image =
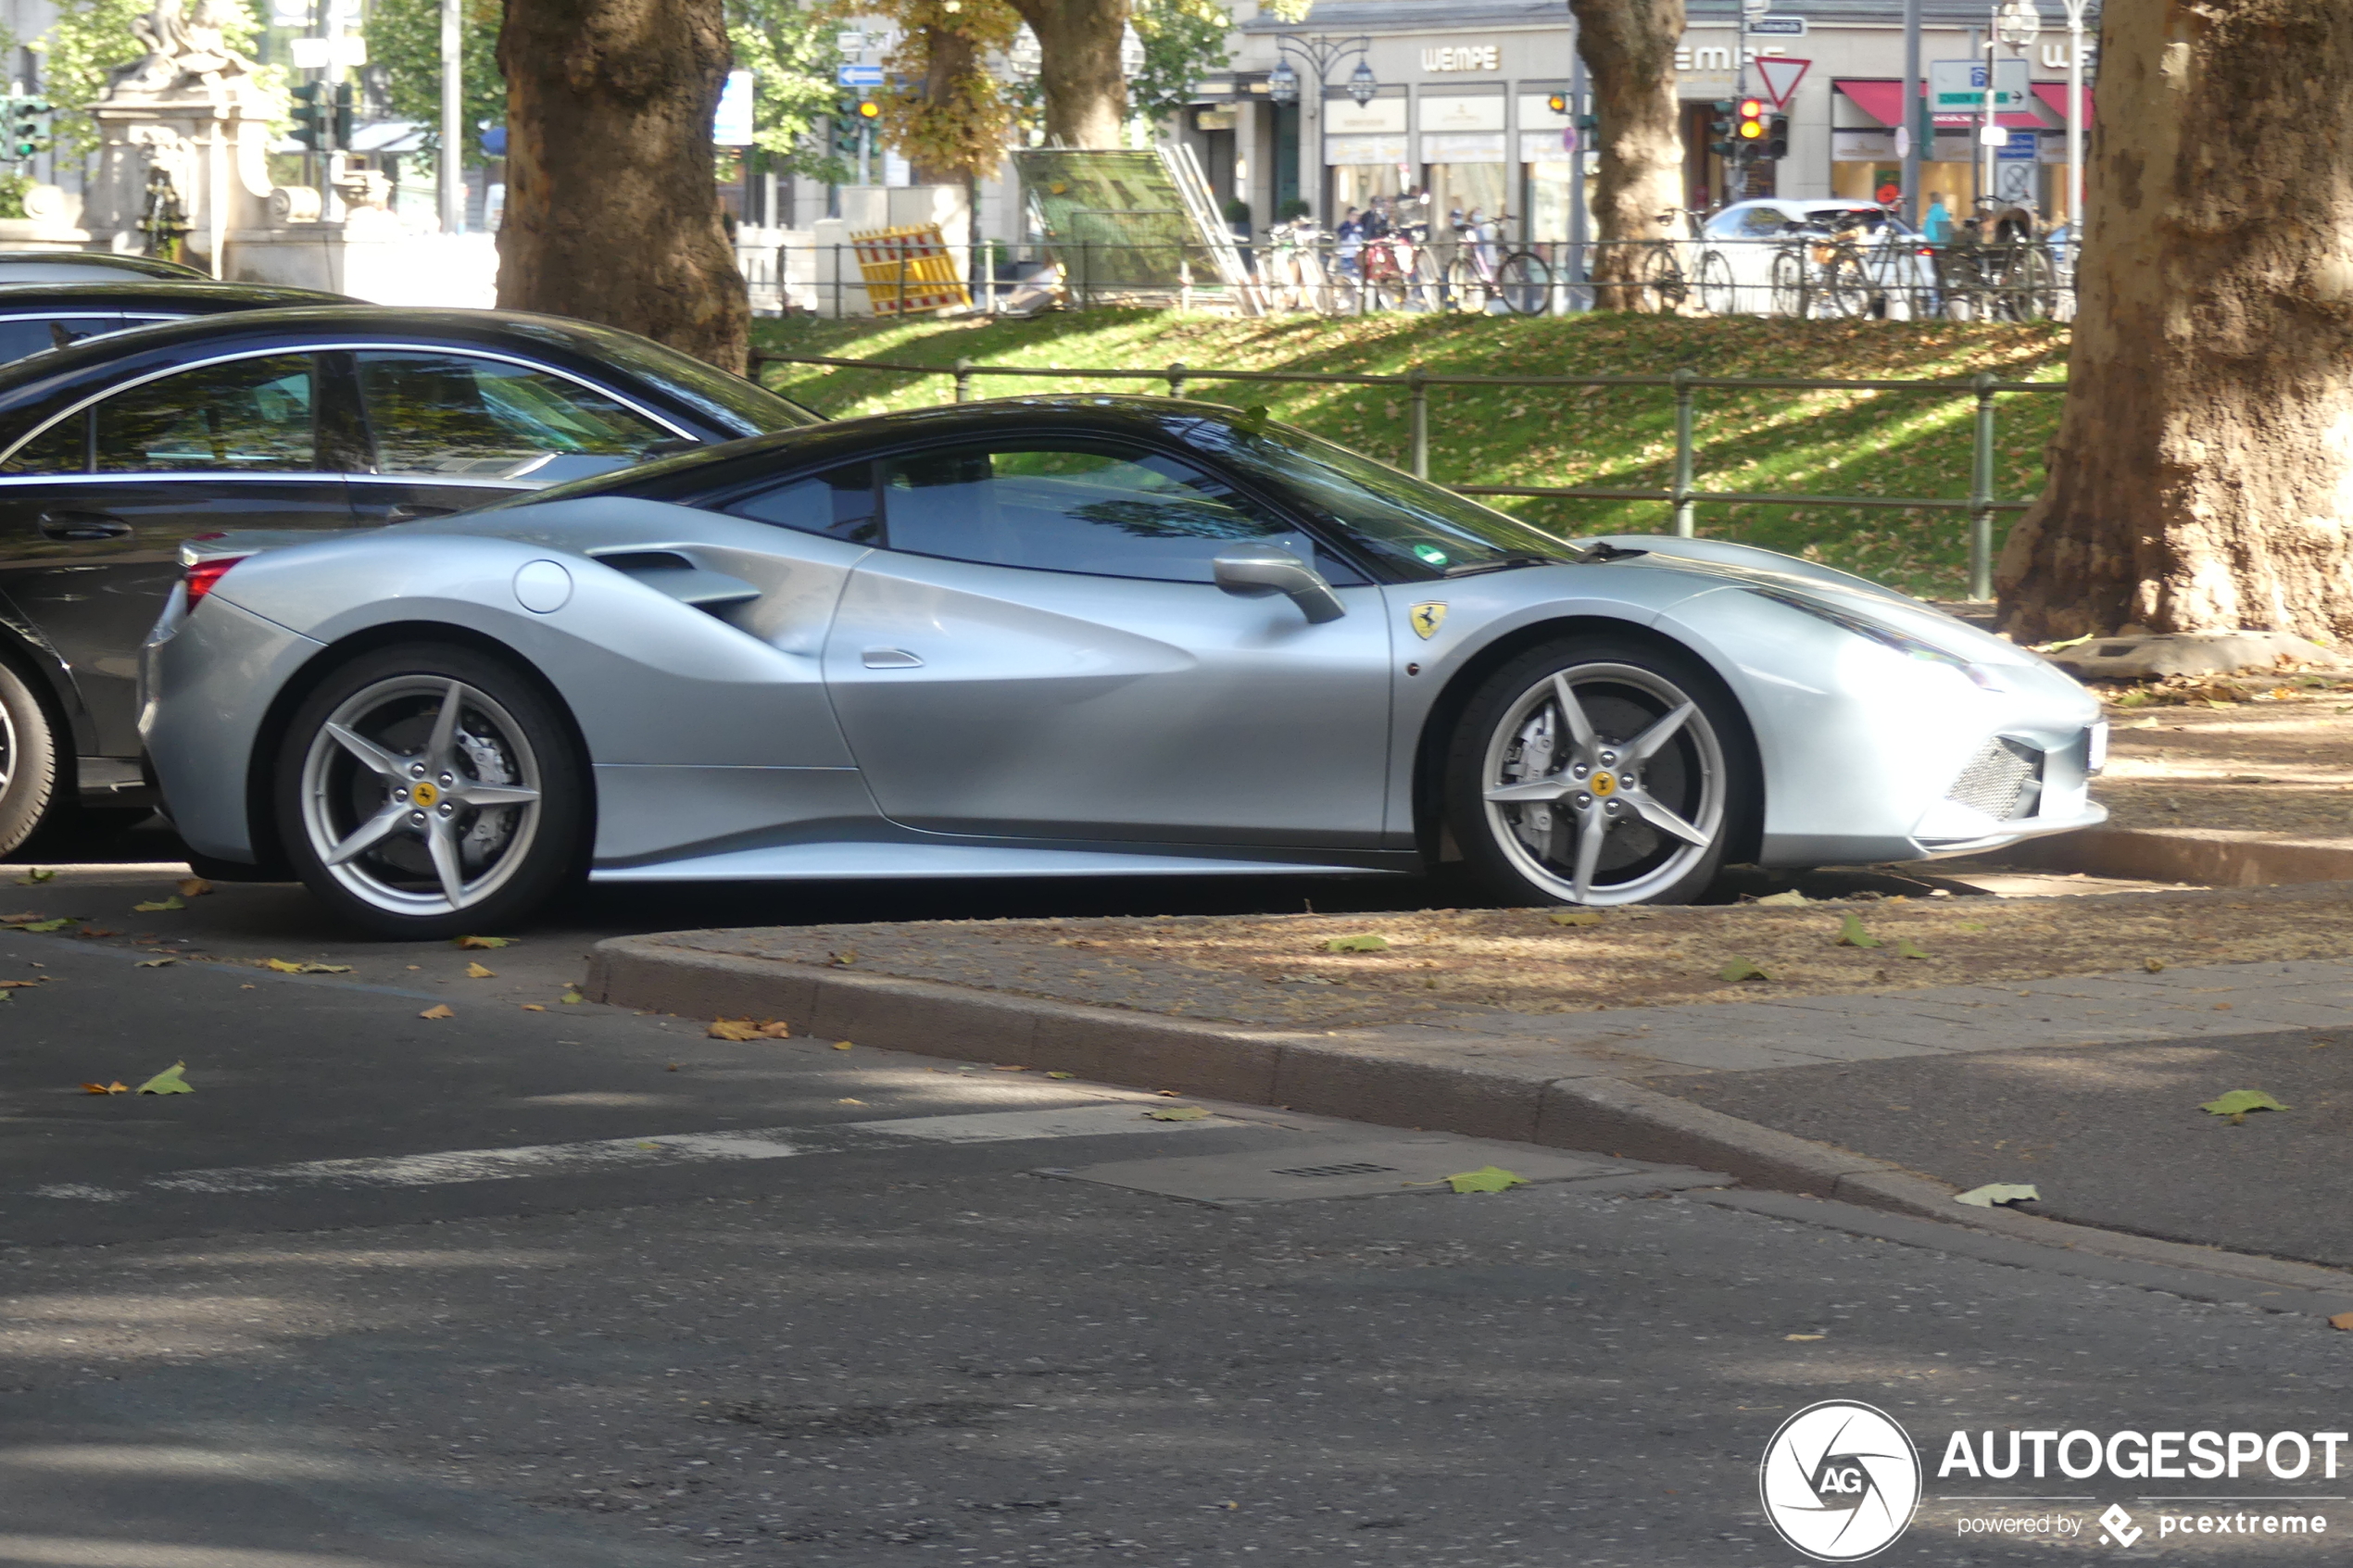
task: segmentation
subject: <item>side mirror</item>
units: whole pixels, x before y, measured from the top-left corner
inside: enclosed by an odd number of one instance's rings
[[[1243,596],[1261,596],[1280,593],[1293,601],[1311,623],[1325,623],[1343,617],[1347,610],[1328,583],[1301,558],[1275,546],[1238,546],[1222,551],[1213,558],[1214,581],[1223,591]]]

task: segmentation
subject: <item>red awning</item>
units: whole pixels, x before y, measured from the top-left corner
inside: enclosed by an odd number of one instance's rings
[[[1837,79],[1831,83],[1836,91],[1844,94],[1859,108],[1891,129],[1902,122],[1903,88],[1900,80]],[[2000,126],[2011,129],[2044,129],[2046,123],[2033,112],[2020,110],[2001,112],[1994,117]],[[1950,112],[1934,115],[1935,126],[1964,129],[1980,123],[1977,116]]]
[[[2033,94],[2048,109],[2053,117],[2065,125],[2067,91],[2065,82],[2036,82],[2032,84]],[[2081,123],[2088,130],[2093,119],[2093,89],[2087,85],[2081,89]]]

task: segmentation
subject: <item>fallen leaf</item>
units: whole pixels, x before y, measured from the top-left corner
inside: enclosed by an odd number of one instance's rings
[[[134,904],[133,912],[146,913],[177,911],[185,909],[184,901],[176,895],[162,899]]]
[[[2334,1314],[2327,1320],[2332,1327],[2340,1330],[2353,1330],[2353,1311]]]
[[[839,1098],[837,1103],[845,1105],[862,1106],[867,1104],[864,1100],[849,1098]]]
[[[466,977],[475,979],[495,978],[497,972],[478,962],[469,962],[465,972]]]
[[[1783,1336],[1786,1342],[1813,1342],[1824,1339],[1828,1336],[1821,1334],[1788,1334]]]
[[[310,962],[299,965],[296,972],[306,974],[348,973],[352,972],[352,966],[342,964],[333,964],[321,962]]]
[[[54,880],[57,873],[54,869],[37,869],[30,872],[24,876],[19,879],[19,885],[38,885]]]
[[[1552,923],[1564,926],[1590,926],[1601,924],[1604,917],[1598,912],[1587,910],[1554,910],[1547,916]]]
[[[2228,1118],[2233,1126],[2243,1124],[2246,1114],[2259,1110],[2284,1111],[2289,1109],[2266,1093],[2249,1089],[2229,1091],[2212,1101],[2202,1104],[2199,1109],[2212,1115]]]
[[[574,1005],[582,1003],[586,999],[583,994],[575,988],[568,988],[560,997],[560,1002],[565,1005]]]
[[[137,962],[133,967],[145,968],[158,968],[173,965],[179,961],[176,958],[166,956]]]
[[[1051,1071],[1045,1074],[1049,1079],[1059,1080],[1069,1080],[1075,1078],[1076,1074],[1072,1073],[1062,1071]]]
[[[141,1095],[154,1094],[162,1095],[193,1093],[193,1089],[183,1079],[184,1061],[181,1061],[157,1073],[138,1087],[136,1092]]]
[[[1896,955],[1899,959],[1911,960],[1927,960],[1931,956],[1907,937],[1898,939]]]
[[[86,1094],[100,1095],[114,1095],[129,1093],[128,1087],[118,1080],[108,1084],[82,1083],[80,1086]]]
[[[1526,1179],[1502,1168],[1491,1164],[1475,1171],[1450,1175],[1444,1179],[1456,1194],[1499,1193],[1517,1185],[1526,1185]]]
[[[848,967],[855,964],[857,958],[855,947],[850,947],[829,954],[829,961],[837,966]]]
[[[213,884],[202,877],[190,877],[180,881],[176,885],[177,892],[183,897],[193,897],[209,895],[215,891]]]
[[[47,978],[47,976],[28,980],[0,980],[0,991],[34,987],[44,984]]]
[[[2164,960],[2155,958],[2147,958],[2143,960],[2143,967],[2148,972],[2154,973],[2162,972],[2166,966]]]
[[[45,918],[34,910],[9,915],[0,916],[0,927],[20,927]]]
[[[1769,981],[1770,976],[1749,960],[1736,958],[1726,964],[1718,972],[1718,979],[1725,982]]]
[[[283,973],[298,973],[302,972],[302,966],[295,962],[273,959],[268,959],[260,961],[260,966]]]
[[[1203,1108],[1186,1106],[1154,1109],[1142,1113],[1146,1118],[1163,1122],[1186,1122],[1205,1119],[1211,1114]]]
[[[57,932],[75,923],[72,919],[60,918],[24,922],[17,928],[31,933],[44,934]]]
[[[675,1073],[681,1070],[680,1064],[673,1062],[666,1065],[666,1071]]]
[[[540,1012],[547,1010],[545,1006],[541,1004],[521,1004],[521,1010]]]
[[[1375,952],[1388,950],[1390,945],[1386,938],[1376,935],[1365,935],[1330,938],[1324,945],[1325,950],[1335,953],[1351,952]]]
[[[494,950],[502,948],[510,945],[513,939],[495,936],[471,935],[462,935],[453,940],[453,946],[464,950]]]
[[[1841,932],[1835,944],[1860,948],[1872,948],[1883,946],[1882,940],[1869,935],[1863,925],[1857,914],[1848,911],[1843,914]]]
[[[993,1070],[1000,1072],[1016,1073],[1029,1071],[1026,1065],[996,1065]]]
[[[77,935],[89,938],[103,938],[120,935],[119,931],[111,928],[100,928],[84,925]]]
[[[853,1048],[853,1043],[849,1041],[834,1042],[832,1048],[840,1051],[847,1051]]]
[[[748,1019],[727,1020],[713,1021],[707,1029],[707,1037],[737,1042],[749,1041],[761,1037],[761,1026]]]
[[[1797,889],[1791,889],[1783,892],[1760,897],[1755,901],[1761,906],[1780,906],[1789,907],[1803,906],[1810,902]]]
[[[642,1149],[658,1150],[662,1147],[660,1143],[645,1140],[639,1140],[635,1146]]]
[[[1986,1185],[1955,1196],[1955,1202],[1988,1209],[1999,1205],[2025,1201],[2040,1201],[2039,1191],[2033,1185],[2006,1184],[1997,1183]]]
[[[433,1007],[421,1012],[418,1016],[422,1019],[432,1020],[444,1020],[455,1017],[454,1010],[447,1004],[437,1004]]]

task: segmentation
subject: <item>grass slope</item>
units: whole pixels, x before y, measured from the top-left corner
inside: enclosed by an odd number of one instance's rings
[[[2016,380],[2062,380],[2068,338],[2065,327],[1883,322],[1834,323],[1596,315],[1542,320],[1387,315],[1367,318],[1240,320],[1156,311],[1100,309],[997,322],[761,320],[754,346],[775,352],[951,365],[954,360],[1059,369],[1164,367],[1453,374],[1640,374],[1689,367],[1705,375],[1954,379],[1985,370]],[[1967,496],[1972,404],[1965,394],[1703,390],[1698,398],[1696,483],[1702,488],[1805,494]],[[1646,487],[1671,483],[1672,400],[1666,388],[1438,388],[1431,393],[1431,477],[1444,483]],[[1957,597],[1965,588],[1966,514],[1955,510],[1714,505],[1698,508],[1699,532],[1806,555],[1925,596]],[[1402,467],[1409,440],[1403,389],[1198,383],[1190,395],[1239,405],[1263,403],[1279,418]],[[951,395],[947,377],[772,364],[767,383],[833,415],[862,414],[940,402]],[[2042,451],[2057,420],[2059,397],[2040,393],[2007,395],[1998,404],[1996,493],[2028,499],[2042,484]],[[1499,504],[1565,533],[1666,530],[1664,504],[1526,499]],[[1151,391],[1151,384],[1091,382],[980,379],[980,396],[1052,390]]]

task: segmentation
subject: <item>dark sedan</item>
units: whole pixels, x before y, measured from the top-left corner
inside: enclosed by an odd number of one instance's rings
[[[626,467],[657,454],[817,422],[817,415],[743,380],[636,335],[572,320],[505,312],[404,310],[352,306],[247,311],[120,332],[0,367],[0,854],[15,849],[57,809],[78,797],[85,807],[145,805],[135,715],[137,650],[176,581],[181,542],[220,530],[331,530],[444,514],[552,483]]]
[[[121,281],[139,278],[211,282],[209,275],[190,266],[146,257],[98,252],[58,250],[0,250],[0,282],[58,282]]]
[[[357,303],[346,296],[290,286],[168,280],[127,273],[111,282],[24,282],[6,268],[0,268],[0,363],[97,336],[190,317],[293,306]]]

